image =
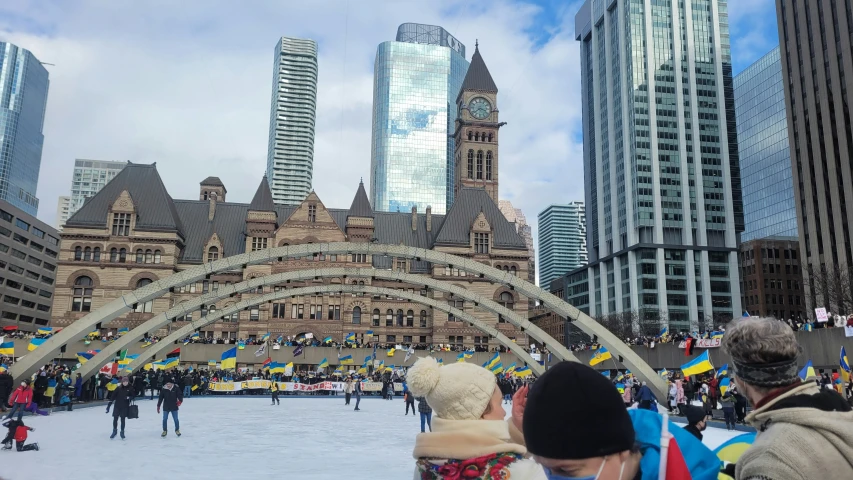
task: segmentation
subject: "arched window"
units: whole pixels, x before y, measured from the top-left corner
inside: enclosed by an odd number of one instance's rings
[[[513,295],[507,292],[503,292],[499,295],[499,299],[498,303],[503,306],[509,310],[513,310],[514,306],[514,300]],[[499,323],[505,323],[506,321],[501,314],[499,317]]]
[[[473,133],[470,131],[468,131],[467,136],[468,141],[471,141],[473,136]]]
[[[506,266],[503,266],[503,271],[508,273],[510,271],[508,266],[504,265]]]
[[[389,309],[386,312],[386,316],[385,327],[389,327],[393,326],[393,317],[394,315],[393,310]]]
[[[493,160],[491,151],[488,151],[486,155],[486,180],[491,180],[492,178],[492,160]]]
[[[421,310],[420,313],[420,322],[419,326],[422,328],[426,328],[427,326],[427,313],[425,310]]]
[[[74,258],[75,261],[81,261],[82,259],[82,248],[79,246],[78,245],[75,249]]]
[[[401,309],[397,309],[397,326],[401,327],[404,326],[404,321],[403,312]]]
[[[92,249],[89,247],[85,247],[83,255],[83,261],[87,261],[87,262],[92,260]]]
[[[154,259],[152,250],[148,249],[145,252],[145,263],[147,264],[154,263],[153,260]]]
[[[499,265],[495,265],[495,268],[498,270],[502,270],[502,267]]]
[[[154,253],[154,263],[157,264],[161,263],[161,251],[159,250],[155,250]]]
[[[93,287],[93,282],[91,278],[87,276],[80,276],[75,280],[74,284],[72,302],[72,311],[81,312],[87,312],[91,311],[91,306]]]
[[[206,190],[203,194],[203,200],[208,200],[208,193]]]
[[[414,325],[414,314],[413,310],[409,310],[407,311],[406,320],[406,326],[409,327],[413,327]]]
[[[480,150],[477,152],[476,167],[476,179],[481,180],[479,179],[483,179],[483,152],[484,151]]]
[[[474,169],[474,154],[473,150],[469,150],[468,152],[467,161],[467,178],[472,179],[473,179]]]
[[[121,263],[125,263],[126,261],[127,251],[125,248],[121,248],[119,252],[119,262]]]
[[[218,260],[219,258],[219,251],[218,247],[214,246],[212,246],[208,249],[207,260],[208,262],[212,262]]]
[[[361,308],[357,306],[353,308],[352,319],[352,323],[355,324],[360,324],[361,322]]]
[[[96,262],[100,262],[100,258],[101,250],[99,247],[95,247],[93,250],[93,261]]]
[[[110,250],[110,262],[115,264],[118,260],[118,251],[115,247]]]
[[[376,327],[380,326],[380,310],[378,309],[374,309],[372,315],[372,326]]]
[[[478,132],[476,132],[474,136],[475,141],[480,141],[480,133]]]
[[[510,273],[514,276],[518,275],[517,274],[517,270],[515,266],[511,266],[510,269]]]
[[[134,311],[138,313],[148,313],[152,312],[153,300],[148,301],[143,303],[137,303]],[[145,278],[138,280],[136,287],[137,289],[143,287],[152,283],[152,280]]]
[[[493,140],[493,133],[489,133],[488,136],[488,142],[492,142]]]
[[[136,254],[136,263],[144,263],[144,254],[142,249],[137,249]]]

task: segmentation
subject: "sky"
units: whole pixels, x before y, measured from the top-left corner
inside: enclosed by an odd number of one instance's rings
[[[394,39],[398,25],[407,22],[441,25],[467,46],[469,61],[475,41],[499,89],[498,106],[504,126],[500,138],[500,196],[523,210],[536,235],[536,215],[549,205],[584,199],[583,182],[579,43],[574,39],[574,18],[581,0],[492,0],[483,3],[460,0],[287,0],[240,2],[222,0],[148,0],[17,0],[0,4],[0,39],[31,50],[40,61],[50,63],[50,86],[44,131],[45,139],[39,183],[39,219],[54,224],[58,196],[69,194],[75,158],[155,163],[173,199],[198,198],[198,183],[208,176],[220,176],[228,190],[227,201],[249,203],[266,168],[274,48],[281,35],[318,40],[319,75],[313,187],[328,207],[349,207],[360,177],[369,180],[374,59],[378,43]],[[774,0],[737,0],[729,2],[731,43],[735,74],[757,60],[778,43]]]

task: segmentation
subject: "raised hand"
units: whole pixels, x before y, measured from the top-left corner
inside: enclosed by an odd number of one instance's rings
[[[526,407],[527,396],[529,387],[525,385],[514,394],[512,400],[512,419],[513,423],[519,431],[522,431],[523,419],[524,411]]]

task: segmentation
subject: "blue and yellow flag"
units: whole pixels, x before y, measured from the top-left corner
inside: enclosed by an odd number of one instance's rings
[[[215,360],[209,360],[208,362],[208,366],[213,367],[215,367],[217,363],[217,361]]]
[[[319,362],[318,368],[325,368],[329,367],[329,363],[327,358],[324,357],[320,363]]]
[[[464,353],[461,353],[457,355],[457,362],[464,362],[466,357]]]
[[[721,378],[727,376],[728,376],[728,364],[724,364],[720,369],[716,371],[715,376],[715,378]]]
[[[40,327],[37,329],[37,333],[43,335],[51,334],[53,330],[53,328],[49,327]]]
[[[387,350],[387,356],[389,357],[393,357],[395,353],[396,350],[395,347],[393,347]]]
[[[847,356],[846,351],[844,346],[842,346],[840,352],[840,368],[844,371],[849,373],[851,370],[850,364]]]
[[[384,372],[384,361],[380,361],[378,366],[376,367],[376,371],[382,372],[383,370]]]
[[[117,389],[119,385],[119,382],[117,378],[113,378],[107,385],[106,387],[108,391],[113,391]]]
[[[374,335],[374,331],[370,330],[368,330],[365,334],[369,336],[370,336]]]
[[[715,331],[710,334],[711,339],[722,339],[724,336],[724,332],[722,331]]]
[[[813,330],[813,326],[811,323],[807,322],[801,327],[801,331],[806,331],[810,332]]]
[[[43,394],[47,397],[52,397],[55,395],[57,382],[55,378],[49,378],[48,381],[47,388]]]
[[[354,363],[353,360],[352,355],[348,355],[344,356],[341,356],[339,360],[341,364],[345,365]]]
[[[705,352],[693,360],[681,366],[681,370],[685,376],[697,375],[715,369],[710,360],[709,353],[707,350]]]
[[[279,373],[284,374],[285,372],[286,365],[284,364],[279,363],[275,362],[272,362],[270,366],[270,373],[274,374]]]
[[[0,364],[0,373],[4,373],[4,372],[8,371],[8,366],[4,364]]]
[[[590,366],[594,366],[602,362],[612,358],[612,355],[605,347],[600,347],[593,356],[590,361]]]
[[[600,372],[602,375],[609,379],[610,377],[610,370],[608,370]]]
[[[268,341],[270,337],[270,333],[268,332],[262,336],[261,341],[264,342]]]
[[[514,361],[512,364],[508,366],[505,370],[505,373],[510,374],[508,373],[513,373],[516,369],[516,364]]]
[[[367,374],[367,367],[366,365],[362,365],[357,371],[356,373],[360,375],[365,374]],[[344,373],[341,370],[340,374]],[[334,373],[338,373],[337,371]]]
[[[533,374],[531,373],[534,373],[530,370],[529,366],[524,366],[524,367],[516,369],[514,373],[515,376],[523,378]]]
[[[245,342],[243,341],[238,341],[237,345],[237,349],[242,350],[246,349],[245,348]]]
[[[501,363],[501,358],[498,352],[496,352],[492,358],[489,361],[486,366],[486,368],[490,370],[496,365],[500,363]]]
[[[443,359],[441,358],[440,357],[437,361],[437,362],[439,365],[439,366],[443,365]]]
[[[234,347],[222,353],[221,358],[221,369],[223,370],[236,369],[236,363],[237,349],[238,348]]]
[[[0,343],[0,355],[10,356],[14,356],[14,342],[12,341],[7,341],[9,342]]]
[[[467,351],[467,350],[463,352],[464,358],[472,358],[474,352],[472,351]]]
[[[719,387],[722,395],[725,395],[726,391],[730,388],[731,382],[729,378],[723,378],[719,383]]]
[[[153,344],[152,343],[151,341],[146,341],[142,344],[141,348],[145,348]]]
[[[625,385],[622,383],[618,383],[615,385],[617,390],[620,394],[624,394],[625,392]]]
[[[47,341],[47,338],[33,338],[29,344],[28,347],[28,351],[33,351],[46,341]]]
[[[346,335],[345,340],[346,343],[354,343],[355,341],[355,332],[351,332]]]
[[[332,336],[328,336],[324,338],[323,343],[328,343],[332,342]]]
[[[668,337],[669,333],[669,329],[668,326],[663,326],[665,327],[662,327],[659,333],[658,338],[664,340]]]
[[[499,374],[504,371],[502,364],[500,362],[490,368],[490,371],[495,374]]]
[[[118,335],[121,336],[125,335],[125,334],[129,333],[129,328],[125,327],[118,329]]]
[[[666,380],[668,377],[669,372],[664,368],[659,372],[659,376]]]
[[[813,367],[811,359],[805,365],[800,371],[798,375],[801,380],[805,381],[810,378],[817,377],[817,375]]]
[[[179,364],[179,357],[172,357],[166,359],[163,366],[165,370],[166,369],[177,368]]]
[[[87,336],[92,337],[99,337],[101,334],[99,330],[94,330],[87,334]]]
[[[77,358],[79,363],[84,364],[89,360],[95,356],[95,354],[94,353],[86,352],[78,352],[77,354]]]

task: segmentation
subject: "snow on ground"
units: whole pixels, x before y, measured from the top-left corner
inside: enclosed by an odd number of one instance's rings
[[[405,405],[401,397],[390,401],[363,397],[359,412],[353,412],[353,406],[344,406],[343,398],[297,398],[282,396],[280,406],[271,406],[269,398],[207,397],[189,399],[180,407],[181,437],[176,437],[170,416],[168,437],[161,438],[161,416],[156,413],[156,401],[138,401],[141,419],[127,420],[127,440],[109,439],[113,419],[101,407],[85,408],[44,417],[24,417],[25,423],[37,430],[30,433],[29,441],[40,443],[40,452],[0,451],[0,476],[7,480],[54,479],[74,477],[101,478],[119,477],[123,480],[150,480],[170,470],[175,479],[242,478],[290,478],[315,480],[338,479],[411,478],[414,466],[412,452],[415,436],[420,430],[419,416],[404,416]],[[712,449],[738,433],[709,428],[705,433],[705,443]]]

